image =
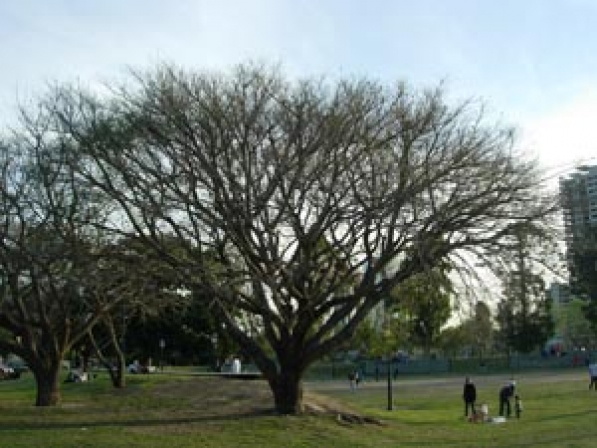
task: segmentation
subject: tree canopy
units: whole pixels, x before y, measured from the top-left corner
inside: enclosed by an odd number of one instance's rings
[[[44,105],[54,119],[57,135],[77,156],[72,162],[78,179],[91,191],[109,199],[118,208],[117,219],[101,225],[117,233],[133,235],[202,289],[220,311],[226,330],[268,378],[279,413],[296,413],[301,411],[301,379],[306,367],[349,339],[371,309],[401,283],[448,260],[458,269],[470,269],[470,259],[495,260],[504,248],[511,247],[518,225],[542,227],[555,207],[555,201],[541,189],[536,165],[515,152],[512,129],[485,123],[482,111],[470,104],[448,105],[439,89],[416,91],[403,84],[391,88],[369,80],[286,80],[282,74],[258,67],[241,67],[227,75],[189,72],[165,65],[152,71],[137,73],[120,88],[112,88],[112,96],[99,98],[75,88],[58,88]],[[174,254],[163,241],[166,234],[192,241],[194,250]],[[209,264],[203,257],[207,253],[217,262]]]
[[[537,238],[521,227],[516,237],[518,241],[517,246],[510,254],[506,253],[503,262],[504,269],[500,274],[503,286],[503,298],[498,304],[497,319],[499,330],[497,334],[498,340],[509,354],[512,350],[527,353],[539,347],[553,335],[554,325],[551,310],[551,301],[547,299],[545,284],[541,275],[535,269],[532,253],[539,245],[530,244],[532,240]]]
[[[393,289],[391,297],[397,303],[393,308],[394,312],[401,316],[403,323],[407,328],[411,344],[423,348],[424,355],[429,356],[432,345],[436,342],[444,325],[450,317],[452,309],[453,284],[449,276],[449,267],[444,263],[438,263],[435,268],[412,277]]]

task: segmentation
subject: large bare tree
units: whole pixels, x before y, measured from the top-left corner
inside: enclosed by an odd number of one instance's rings
[[[131,232],[184,273],[192,273],[223,313],[225,328],[256,363],[271,386],[277,410],[281,413],[300,413],[302,404],[301,378],[309,365],[350,338],[361,321],[395,286],[447,259],[464,270],[475,257],[490,261],[502,248],[512,246],[517,225],[539,225],[553,209],[554,201],[542,193],[534,163],[523,160],[513,149],[512,130],[484,124],[482,112],[469,104],[448,106],[439,90],[416,92],[403,85],[391,88],[366,80],[328,82],[308,80],[290,81],[263,68],[241,67],[227,76],[191,73],[163,66],[155,71],[137,74],[124,88],[113,90],[110,100],[99,100],[75,90],[59,91],[54,110],[65,135],[85,153],[86,161],[78,166],[81,178],[120,203],[122,221],[116,232]],[[162,242],[165,233],[192,240],[197,250],[175,257]],[[217,263],[208,264],[201,258],[204,253],[216,254]]]

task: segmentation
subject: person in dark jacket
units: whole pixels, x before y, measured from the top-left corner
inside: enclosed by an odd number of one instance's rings
[[[505,416],[509,418],[511,415],[511,408],[510,399],[513,397],[516,383],[513,380],[505,385],[501,388],[499,396],[500,400],[499,413],[500,416]]]
[[[471,415],[475,416],[476,410],[475,411],[476,393],[476,388],[474,384],[469,377],[466,377],[463,392],[463,398],[465,405],[465,417],[468,417],[469,406],[471,410]]]

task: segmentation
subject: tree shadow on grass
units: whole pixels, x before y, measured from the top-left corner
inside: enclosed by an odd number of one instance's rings
[[[540,420],[547,421],[556,420],[560,420],[566,418],[584,417],[588,414],[597,414],[597,410],[591,410],[589,411],[584,411],[572,412],[553,414],[547,417],[544,417]]]
[[[162,417],[133,419],[135,420],[120,419],[96,421],[88,421],[84,420],[67,422],[63,421],[50,422],[46,421],[28,422],[0,422],[0,431],[16,431],[68,429],[90,428],[113,427],[128,427],[161,426],[178,425],[209,422],[213,423],[280,415],[273,409],[237,413],[210,415],[206,414],[194,416],[167,418]]]
[[[274,401],[269,387],[265,381],[250,381],[234,379],[210,378],[202,378],[195,381],[175,382],[167,382],[153,386],[149,391],[139,388],[130,388],[109,392],[116,396],[107,401],[104,408],[99,401],[94,401],[91,409],[87,407],[88,402],[66,403],[62,405],[77,414],[60,415],[49,413],[45,415],[38,415],[29,408],[15,410],[18,414],[14,414],[0,423],[0,431],[96,428],[107,427],[172,427],[185,424],[214,423],[279,415],[274,408]],[[309,415],[335,415],[345,411],[350,414],[355,412],[329,397],[306,391],[304,398],[305,413]],[[127,409],[130,399],[139,396],[142,401]],[[110,406],[112,402],[120,405],[113,411]],[[117,399],[125,395],[128,401],[122,402]],[[89,402],[95,399],[90,397]]]

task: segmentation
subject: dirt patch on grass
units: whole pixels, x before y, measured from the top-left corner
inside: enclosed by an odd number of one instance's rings
[[[260,379],[252,380],[244,380],[215,377],[197,377],[155,385],[154,393],[161,398],[166,399],[180,400],[187,409],[192,409],[193,413],[208,416],[227,416],[275,414],[274,401],[271,391],[266,381]],[[309,414],[354,414],[355,412],[343,404],[333,399],[315,392],[305,391],[303,401],[304,411]]]

